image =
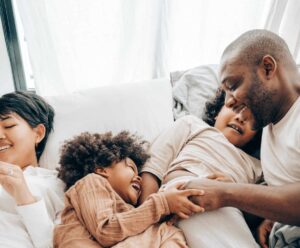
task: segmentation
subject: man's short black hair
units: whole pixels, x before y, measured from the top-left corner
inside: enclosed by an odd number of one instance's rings
[[[34,93],[23,91],[18,91],[3,95],[0,98],[0,119],[8,115],[8,114],[15,113],[25,120],[29,125],[33,128],[42,123],[45,127],[45,136],[41,142],[37,145],[36,149],[36,153],[37,159],[39,159],[45,147],[48,137],[49,133],[53,130],[53,121],[55,113],[53,108],[41,97]]]

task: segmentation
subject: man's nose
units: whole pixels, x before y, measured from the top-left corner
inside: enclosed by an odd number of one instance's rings
[[[233,108],[236,103],[236,102],[235,98],[231,95],[232,94],[226,93],[225,100],[225,106],[229,108]]]
[[[136,176],[136,180],[137,180],[141,183],[142,182],[142,178],[138,175]]]

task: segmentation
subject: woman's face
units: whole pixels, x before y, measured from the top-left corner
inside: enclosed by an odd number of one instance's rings
[[[238,113],[234,112],[230,107],[223,106],[216,118],[215,128],[219,129],[228,140],[234,145],[241,148],[247,144],[255,135],[257,131],[252,130],[254,126],[255,122],[254,116],[249,109],[245,107]]]
[[[35,147],[42,139],[44,136],[42,131],[41,133],[41,125],[44,131],[44,127],[41,123],[37,127],[33,128],[22,118],[18,114],[14,113],[11,113],[1,118],[0,119],[0,161],[2,161],[20,166],[22,169],[29,165],[37,166],[37,161]]]

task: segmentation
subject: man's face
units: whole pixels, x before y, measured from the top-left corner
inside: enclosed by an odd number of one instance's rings
[[[227,107],[231,107],[234,111],[238,112],[242,110],[245,106],[249,108],[253,114],[255,119],[254,129],[258,129],[262,128],[270,123],[273,119],[275,115],[274,114],[275,109],[274,104],[274,100],[276,93],[276,91],[266,87],[265,83],[259,78],[257,74],[255,69],[250,67],[246,65],[240,64],[232,59],[223,60],[221,67],[220,76],[222,85],[226,93],[225,104]]]

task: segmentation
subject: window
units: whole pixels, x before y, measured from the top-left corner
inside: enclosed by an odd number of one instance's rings
[[[0,10],[2,23],[9,56],[13,74],[14,84],[16,90],[27,90],[34,91],[34,79],[29,58],[28,53],[27,45],[22,25],[20,18],[18,14],[18,10],[16,7],[15,1],[7,0],[0,0]]]

